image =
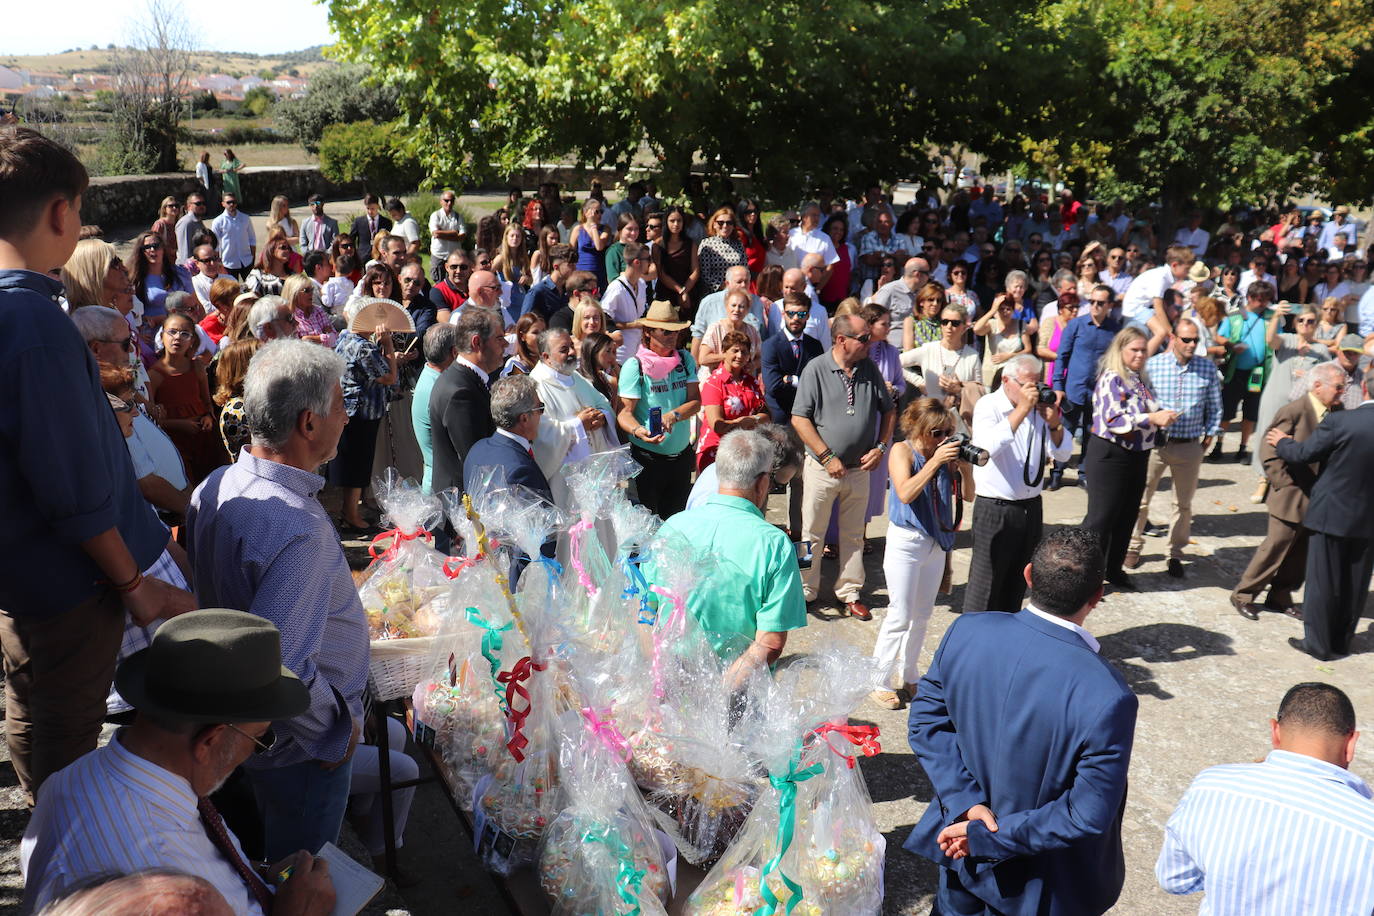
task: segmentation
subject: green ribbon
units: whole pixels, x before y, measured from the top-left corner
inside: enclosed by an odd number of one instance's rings
[[[819,763],[800,769],[801,747],[799,743],[790,760],[787,774],[781,777],[770,774],[769,781],[779,794],[779,825],[776,843],[778,849],[775,855],[764,867],[760,875],[760,893],[766,903],[757,911],[758,916],[772,916],[777,912],[779,901],[767,882],[770,873],[777,872],[783,884],[791,893],[786,904],[785,913],[790,914],[803,897],[803,887],[781,871],[781,861],[792,843],[796,818],[795,801],[799,783],[823,773],[824,765]]]
[[[466,617],[469,622],[482,629],[481,652],[489,666],[494,693],[504,715],[509,713],[498,677],[500,670],[500,661],[497,655],[503,648],[503,633],[512,629],[514,624],[510,621],[499,627],[491,625],[476,607],[466,607]]]
[[[646,870],[636,868],[632,850],[621,838],[618,832],[610,828],[599,830],[587,830],[583,836],[583,842],[599,842],[605,844],[618,860],[619,866],[616,879],[617,891],[622,901],[630,907],[625,916],[637,916],[641,911],[638,901],[641,885],[646,874]]]

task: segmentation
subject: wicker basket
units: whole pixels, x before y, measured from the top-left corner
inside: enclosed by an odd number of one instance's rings
[[[375,700],[384,702],[410,696],[419,682],[424,679],[438,637],[422,637],[379,640],[371,640],[370,646],[369,688]]]

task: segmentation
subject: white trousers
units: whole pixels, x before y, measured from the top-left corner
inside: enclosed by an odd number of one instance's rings
[[[891,678],[899,673],[902,683],[916,683],[919,677],[918,662],[937,592],[943,575],[946,552],[932,539],[919,531],[888,524],[883,567],[889,593],[889,604],[879,630],[873,654],[880,666],[880,689],[892,689]]]
[[[350,802],[356,815],[363,820],[358,826],[360,837],[367,846],[369,854],[375,856],[382,855],[385,851],[379,748],[375,745],[359,743],[354,754],[350,790]],[[393,783],[416,779],[420,773],[417,762],[404,751],[406,736],[405,729],[398,720],[388,716],[387,721],[390,752],[391,779]],[[417,787],[393,790],[393,814],[397,847],[402,847],[409,810]]]

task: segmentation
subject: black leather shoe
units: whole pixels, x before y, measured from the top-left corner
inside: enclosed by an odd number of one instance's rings
[[[1184,569],[1180,560],[1176,558],[1169,558],[1167,565],[1167,572],[1172,578],[1180,579],[1184,577]]]
[[[1249,602],[1246,602],[1234,596],[1230,596],[1230,601],[1239,614],[1249,620],[1256,621],[1259,619],[1259,610],[1257,606]]]
[[[1294,637],[1289,637],[1287,641],[1290,646],[1295,649],[1322,661],[1331,661],[1341,657],[1338,655],[1333,655],[1319,654],[1311,650],[1306,644],[1304,640]]]
[[[1222,443],[1219,437],[1211,452],[1207,454],[1204,460],[1208,463],[1216,463],[1221,461],[1223,457]]]
[[[1138,591],[1138,586],[1124,573],[1114,573],[1106,575],[1106,582],[1119,591],[1133,592]]]
[[[1169,530],[1168,525],[1158,525],[1147,521],[1142,532],[1147,536],[1154,537],[1160,537],[1166,535]]]

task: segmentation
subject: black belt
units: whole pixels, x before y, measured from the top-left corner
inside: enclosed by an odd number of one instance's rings
[[[1201,438],[1200,436],[1184,437],[1180,437],[1169,435],[1166,431],[1161,433],[1164,443],[1174,443],[1187,444],[1199,442]]]
[[[1033,497],[1021,500],[1011,500],[978,495],[976,500],[984,500],[1001,505],[1010,506],[1022,506],[1040,502],[1042,497],[1039,494]]]

